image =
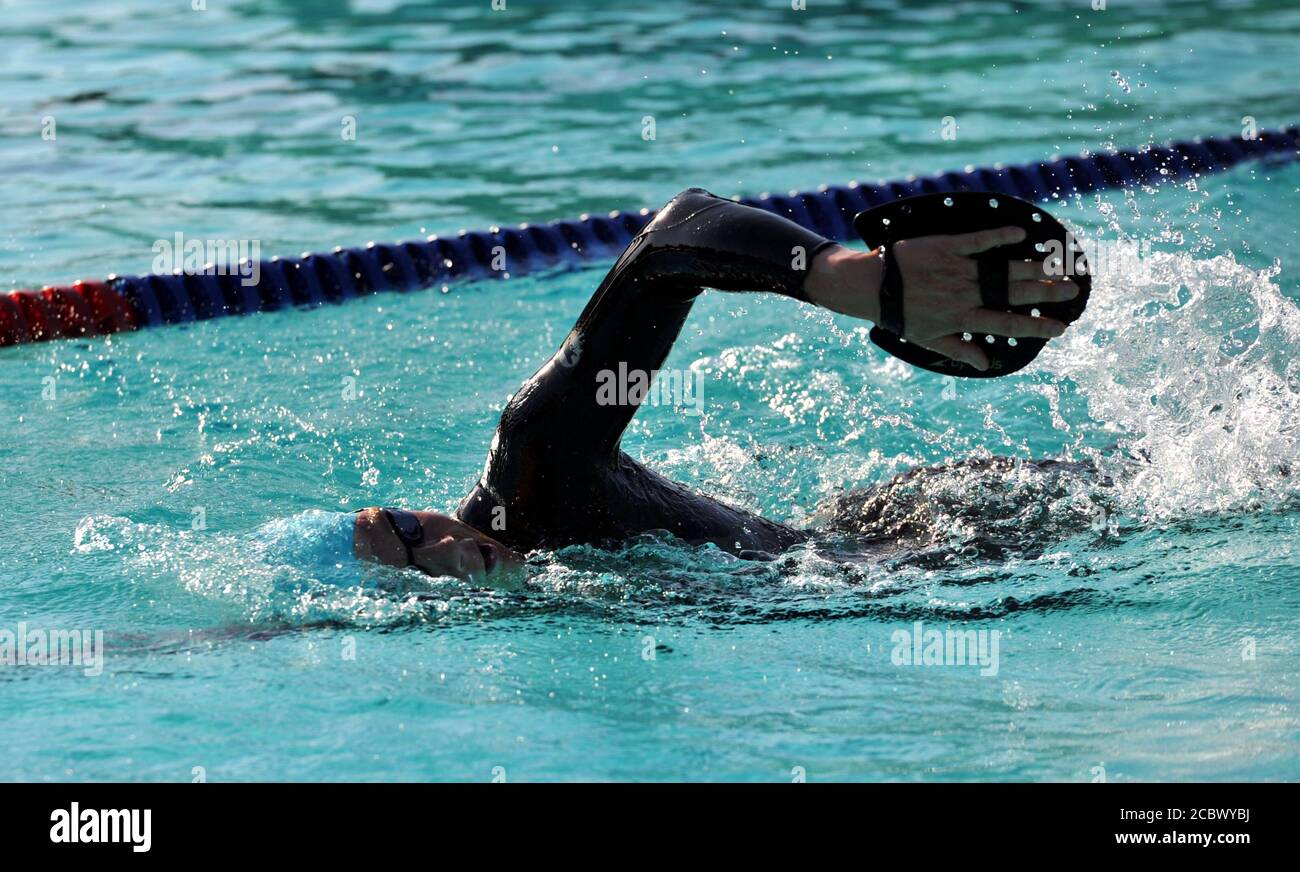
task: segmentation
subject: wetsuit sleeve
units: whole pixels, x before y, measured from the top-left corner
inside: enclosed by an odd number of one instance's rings
[[[813,258],[832,242],[780,216],[717,197],[697,188],[677,195],[630,244],[589,301],[558,353],[522,388],[503,417],[503,431],[512,427],[532,428],[534,450],[540,442],[552,450],[613,451],[644,396],[634,389],[662,366],[696,298],[705,287],[728,291],[768,291],[804,301],[803,283]],[[627,384],[632,390],[609,392],[611,380]]]

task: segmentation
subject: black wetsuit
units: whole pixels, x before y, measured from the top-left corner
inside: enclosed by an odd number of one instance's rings
[[[712,542],[733,553],[782,550],[808,538],[808,534],[714,500],[655,473],[620,451],[620,439],[639,405],[602,404],[597,388],[608,379],[601,371],[653,373],[661,368],[695,301],[705,287],[729,291],[767,291],[802,300],[804,279],[815,255],[833,242],[778,216],[692,189],[677,195],[629,245],[598,288],[557,354],[517,391],[502,414],[481,479],[456,512],[462,521],[518,550],[606,542],[653,530],[666,530],[691,543]]]

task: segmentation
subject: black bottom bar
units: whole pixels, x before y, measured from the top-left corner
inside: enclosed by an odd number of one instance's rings
[[[906,846],[921,856],[966,856],[988,860],[1049,856],[1082,857],[1102,852],[1155,854],[1196,849],[1222,859],[1257,846],[1276,850],[1290,842],[1294,792],[1281,785],[926,785],[922,784],[777,787],[630,785],[568,789],[566,802],[539,794],[539,788],[461,787],[446,785],[41,785],[12,785],[0,791],[0,830],[6,847],[54,858],[133,860],[146,857],[213,862],[231,859],[310,861],[380,860],[432,849],[497,857],[509,848],[554,861],[557,847],[571,848],[574,854],[626,863],[630,846],[653,844],[670,834],[675,843],[700,845],[685,854],[728,858],[785,848],[808,857],[849,850],[869,860],[882,848]],[[744,822],[764,821],[758,832]]]

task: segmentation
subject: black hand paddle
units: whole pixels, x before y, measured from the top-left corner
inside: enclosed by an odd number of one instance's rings
[[[1072,234],[1040,206],[1008,195],[976,192],[954,192],[923,195],[891,202],[859,213],[853,223],[860,237],[872,248],[886,247],[886,257],[891,260],[893,243],[921,236],[962,234],[1006,226],[1020,226],[1027,232],[1023,242],[998,247],[975,256],[984,308],[1029,315],[1036,312],[1068,324],[1078,319],[1086,307],[1091,287],[1087,263]],[[902,325],[902,303],[906,290],[895,267],[882,293],[882,325],[873,327],[869,338],[884,350],[912,365],[947,375],[984,378],[1008,375],[1028,365],[1046,344],[1047,339],[975,335],[970,341],[979,342],[991,362],[987,372],[910,342],[886,327]],[[1008,262],[1015,260],[1046,260],[1050,266],[1044,277],[1071,277],[1080,289],[1078,296],[1067,302],[1012,306],[1008,299]],[[886,300],[891,291],[893,295],[892,306]]]

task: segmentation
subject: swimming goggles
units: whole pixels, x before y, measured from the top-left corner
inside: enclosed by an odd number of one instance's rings
[[[424,530],[417,516],[410,512],[401,509],[381,508],[380,512],[386,520],[406,550],[408,562],[407,566],[416,566],[414,555],[414,548],[424,543]]]

